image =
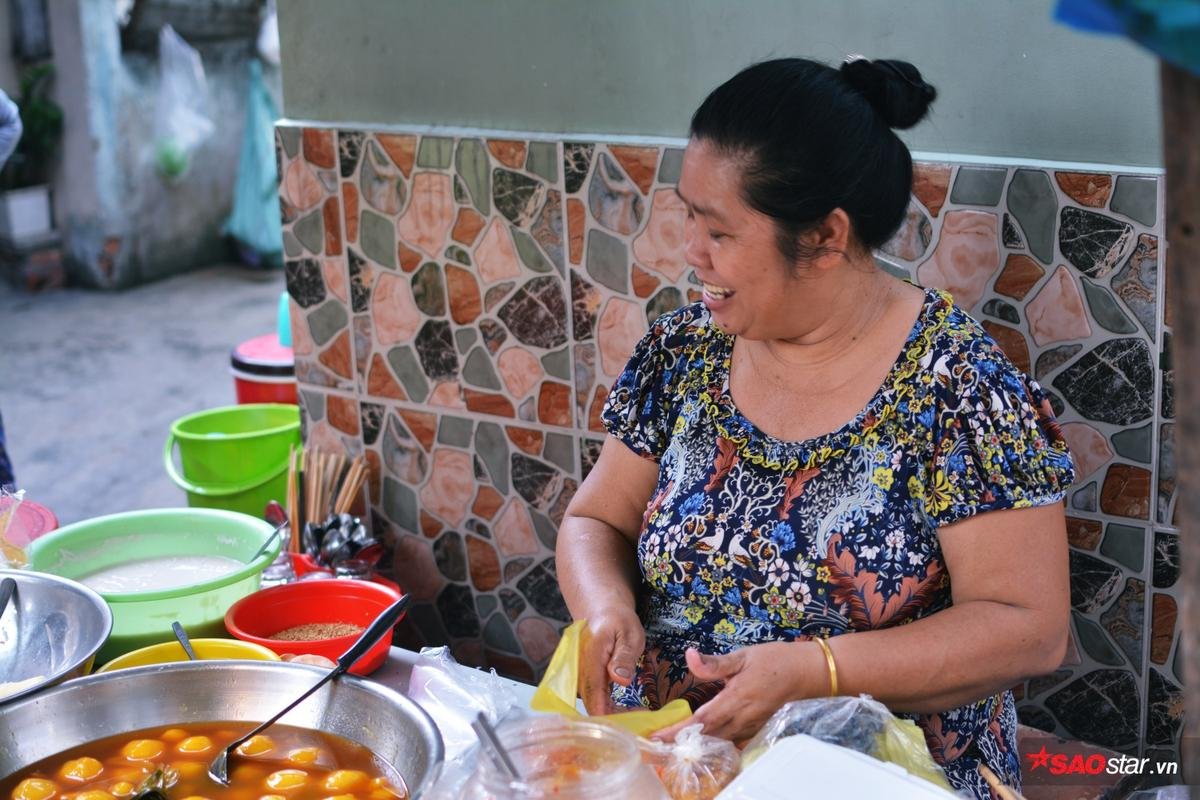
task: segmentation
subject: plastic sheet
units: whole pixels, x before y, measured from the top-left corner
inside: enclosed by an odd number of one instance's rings
[[[279,177],[276,166],[273,128],[278,112],[263,79],[261,63],[251,59],[246,116],[231,214],[224,226],[224,233],[233,236],[241,246],[244,259],[256,266],[279,266],[282,262],[282,230],[277,193]]]
[[[1058,0],[1054,13],[1056,21],[1090,32],[1124,35],[1155,53],[1165,60],[1196,75],[1200,75],[1200,3],[1195,0]]]
[[[524,716],[517,697],[510,686],[493,672],[474,670],[460,666],[446,647],[423,648],[410,674],[407,695],[430,714],[441,733],[445,750],[445,758],[438,778],[423,796],[421,800],[461,800],[466,784],[476,770],[479,754],[479,744],[470,722],[482,711],[494,726],[505,720]]]
[[[780,708],[747,746],[744,752],[744,764],[750,764],[778,741],[789,736],[806,734],[822,741],[850,749],[902,767],[910,773],[947,790],[949,785],[941,768],[933,761],[921,731],[914,722],[897,718],[881,703],[866,695],[855,697],[816,698],[791,702]]]
[[[519,701],[511,688],[493,672],[474,670],[459,666],[447,647],[423,648],[411,672],[407,694],[433,717],[441,732],[448,762],[458,759],[478,742],[470,723],[482,711],[493,724],[511,715],[519,706]]]
[[[205,73],[199,53],[182,39],[170,25],[166,25],[159,32],[159,84],[155,112],[155,135],[154,156],[156,168],[168,180],[177,180],[187,172],[192,152],[213,133],[214,125],[208,113],[208,97]]]

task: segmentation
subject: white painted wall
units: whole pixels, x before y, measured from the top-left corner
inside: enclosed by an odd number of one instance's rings
[[[1124,39],[1086,35],[1051,21],[1052,0],[554,0],[278,0],[286,116],[335,123],[446,125],[557,133],[597,133],[684,136],[691,113],[710,89],[749,63],[770,57],[802,55],[836,63],[850,52],[915,62],[941,92],[931,119],[904,136],[915,151],[1152,166],[1161,165],[1156,59]]]

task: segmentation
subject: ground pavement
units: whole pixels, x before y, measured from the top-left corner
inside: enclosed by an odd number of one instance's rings
[[[55,512],[63,523],[130,509],[185,505],[185,495],[165,475],[160,454],[172,420],[192,412],[235,402],[229,359],[230,348],[245,339],[273,331],[279,293],[284,289],[282,272],[254,272],[234,266],[218,266],[117,293],[70,289],[27,295],[0,284],[0,408],[19,487]]]

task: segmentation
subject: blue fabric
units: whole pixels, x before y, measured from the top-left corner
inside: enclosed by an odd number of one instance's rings
[[[1056,21],[1087,31],[1107,34],[1124,35],[1152,51],[1165,60],[1196,75],[1200,75],[1200,0],[1059,0],[1054,13]]]
[[[14,151],[22,135],[23,129],[18,107],[4,92],[0,90],[0,166],[5,164]]]
[[[250,63],[250,79],[245,126],[234,193],[233,211],[224,228],[224,233],[231,235],[252,252],[264,263],[278,265],[282,264],[282,231],[277,194],[279,181],[274,150],[273,124],[278,115],[275,105],[263,81],[261,64],[253,59]]]
[[[2,415],[0,418],[0,488],[15,486],[15,478],[12,465],[7,453],[5,443],[5,438]]]

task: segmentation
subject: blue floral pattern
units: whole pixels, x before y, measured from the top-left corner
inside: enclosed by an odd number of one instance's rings
[[[728,385],[733,338],[716,328],[702,304],[693,304],[658,319],[637,347],[609,397],[602,416],[609,432],[639,454],[660,464],[658,481],[644,516],[637,552],[646,587],[643,615],[648,643],[632,686],[613,690],[620,705],[657,707],[679,696],[699,706],[721,688],[693,681],[682,656],[688,646],[719,653],[758,642],[826,637],[903,624],[946,608],[951,602],[949,579],[937,539],[938,528],[984,511],[1059,503],[1074,477],[1071,458],[1043,390],[1016,369],[987,334],[942,291],[929,290],[918,319],[887,379],[864,410],[840,430],[802,442],[781,441],[757,429],[733,404]],[[976,767],[983,761],[1011,785],[1019,785],[1015,705],[1010,691],[941,713],[916,716],[932,752],[956,788],[989,796]]]

